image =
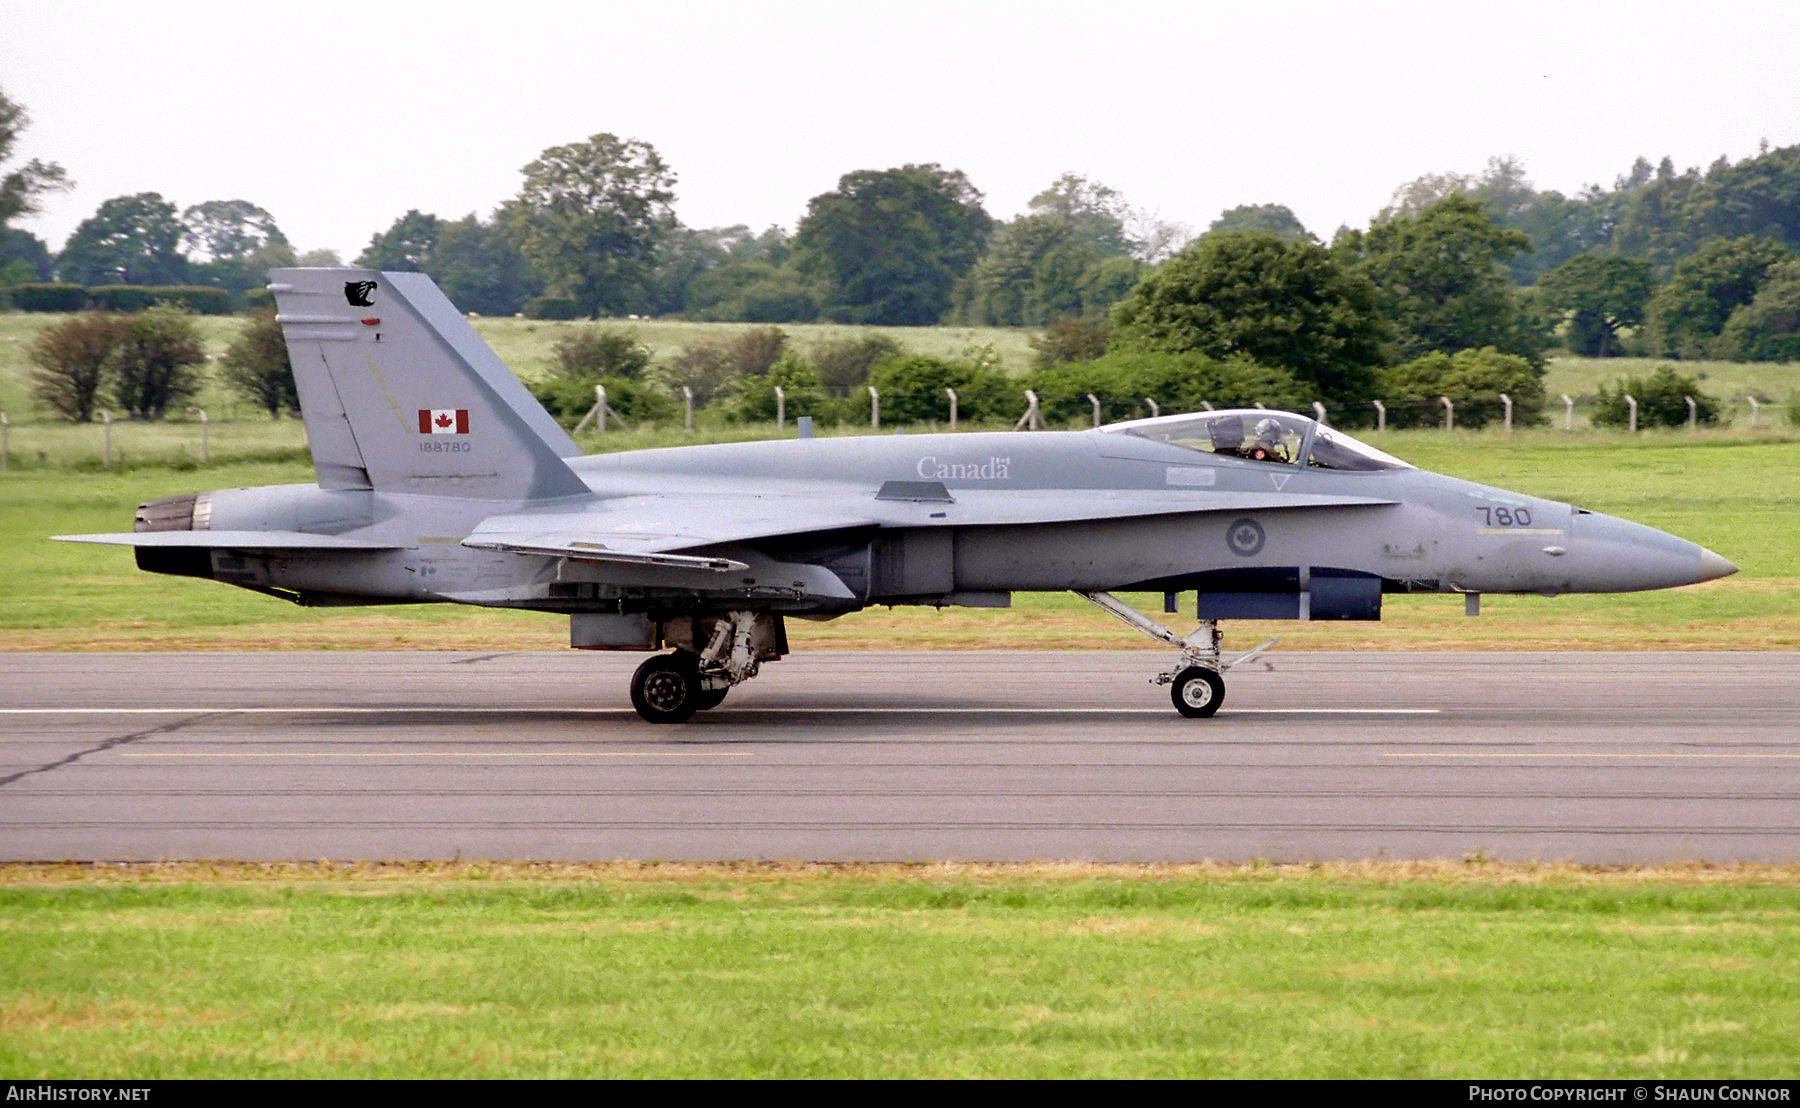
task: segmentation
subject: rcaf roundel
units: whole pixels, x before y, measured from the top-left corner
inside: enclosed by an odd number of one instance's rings
[[[422,410],[418,410],[419,430],[420,434],[466,434],[470,433],[469,422],[469,413],[467,409],[451,410]]]

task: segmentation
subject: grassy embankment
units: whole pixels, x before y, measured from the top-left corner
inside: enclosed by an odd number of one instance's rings
[[[1079,1077],[1789,1079],[1800,1054],[1794,946],[1800,915],[1793,869],[1681,867],[1639,871],[1400,863],[1323,867],[575,866],[9,868],[0,875],[0,1077],[59,1077]]]

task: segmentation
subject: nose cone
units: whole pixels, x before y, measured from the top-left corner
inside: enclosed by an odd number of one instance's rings
[[[1716,579],[1737,572],[1738,567],[1712,551],[1653,528],[1597,513],[1577,514],[1572,521],[1572,543],[1569,557],[1573,592],[1623,592],[1676,587]]]
[[[1716,580],[1739,572],[1739,567],[1709,549],[1700,548],[1700,581]]]

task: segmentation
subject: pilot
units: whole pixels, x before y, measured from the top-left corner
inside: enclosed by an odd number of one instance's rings
[[[1247,455],[1251,460],[1287,462],[1287,453],[1282,437],[1280,424],[1274,418],[1264,418],[1256,424],[1251,445]]]

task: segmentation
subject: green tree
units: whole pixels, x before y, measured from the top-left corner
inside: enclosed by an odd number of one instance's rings
[[[0,230],[4,230],[12,220],[21,216],[35,214],[41,210],[40,197],[47,193],[72,189],[75,184],[59,164],[34,159],[10,171],[0,172]],[[29,117],[23,106],[7,97],[0,88],[0,170],[7,163],[20,136],[29,125]]]
[[[1641,324],[1652,290],[1651,268],[1647,262],[1618,257],[1587,254],[1570,259],[1541,278],[1537,286],[1540,302],[1552,313],[1569,324],[1569,348],[1576,354],[1592,357],[1607,357],[1615,353],[1619,330]]]
[[[1502,353],[1491,348],[1446,354],[1437,351],[1384,371],[1379,376],[1380,392],[1388,411],[1387,424],[1396,427],[1432,426],[1443,418],[1440,397],[1452,400],[1456,425],[1476,429],[1502,417],[1504,409],[1501,393],[1513,400],[1514,425],[1529,425],[1543,421],[1544,392],[1541,369],[1521,356]]]
[[[744,422],[771,422],[780,414],[787,420],[807,416],[830,418],[835,412],[836,404],[825,392],[817,372],[804,358],[792,351],[786,351],[765,375],[738,378],[722,391],[731,417]],[[775,386],[783,389],[783,395],[779,408],[774,393]]]
[[[1752,300],[1734,310],[1721,333],[1719,352],[1730,359],[1746,361],[1800,361],[1800,259],[1791,259],[1773,265]]]
[[[972,323],[1006,326],[1045,325],[1055,318],[1103,315],[1138,281],[1144,268],[1130,256],[1140,245],[1127,233],[1126,222],[1132,214],[1116,191],[1074,174],[1065,174],[1033,199],[1028,214],[996,228],[976,263],[957,288],[958,317]]]
[[[981,196],[962,173],[931,164],[845,174],[835,191],[813,197],[793,239],[794,258],[801,271],[823,283],[825,314],[836,321],[890,325],[928,325],[937,323],[948,309],[955,284],[974,264],[994,224],[981,205]]]
[[[124,340],[130,321],[124,316],[108,313],[92,312],[69,318],[40,332],[33,342],[30,357],[35,367],[32,373],[32,390],[38,400],[61,417],[80,422],[88,421],[105,398],[107,376],[115,353]]]
[[[136,419],[160,419],[170,407],[182,405],[198,391],[203,383],[201,372],[205,357],[191,313],[160,304],[133,315],[111,361],[116,399]]]
[[[741,260],[733,259],[703,274],[692,283],[686,311],[690,317],[707,320],[770,323],[810,322],[819,316],[818,295],[814,284],[789,265],[757,259]]]
[[[581,143],[549,148],[524,168],[524,183],[518,196],[503,207],[499,217],[552,295],[572,297],[590,317],[629,314],[648,305],[656,249],[677,225],[670,206],[676,177],[651,144],[601,133]]]
[[[1350,232],[1333,243],[1333,250],[1373,283],[1378,311],[1395,327],[1394,356],[1409,360],[1430,352],[1449,352],[1489,346],[1538,361],[1542,345],[1529,326],[1506,269],[1509,259],[1530,247],[1522,232],[1501,230],[1478,201],[1456,192],[1416,214],[1396,214],[1376,221],[1367,232]]]
[[[1653,177],[1631,193],[1617,229],[1615,244],[1620,253],[1649,260],[1660,274],[1669,272],[1682,259],[1701,251],[1710,239],[1757,237],[1800,250],[1800,145],[1760,153],[1734,165],[1722,157],[1703,173],[1697,166],[1677,174],[1666,158]]]
[[[1240,230],[1269,232],[1290,243],[1305,240],[1314,241],[1314,237],[1287,206],[1277,204],[1240,205],[1224,212],[1209,226],[1208,233]]]
[[[268,269],[296,263],[291,246],[268,211],[245,200],[206,201],[183,210],[181,218],[183,229],[182,243],[186,248],[194,279],[239,292],[264,285]]]
[[[882,420],[896,424],[946,422],[949,412],[948,388],[957,391],[959,419],[986,419],[1005,414],[1006,407],[1023,410],[1022,393],[1011,386],[1003,374],[968,362],[916,355],[906,355],[888,359],[875,367],[869,375],[868,386],[878,391]]]
[[[1310,242],[1289,243],[1269,232],[1235,231],[1207,235],[1146,278],[1114,310],[1111,350],[1201,354],[1218,362],[1241,357],[1267,367],[1288,370],[1317,393],[1316,399],[1329,403],[1362,400],[1369,395],[1388,331],[1375,306],[1375,290],[1367,278],[1343,265],[1332,251]]]
[[[541,283],[532,275],[528,261],[497,222],[483,222],[472,212],[459,221],[439,221],[434,241],[424,260],[424,272],[428,273],[457,308],[482,315],[507,316],[519,313],[525,302],[541,290]]]
[[[33,234],[15,228],[0,228],[0,271],[16,274],[18,280],[6,279],[0,280],[0,285],[50,281],[53,275],[53,263],[46,244]]]
[[[1029,215],[1000,226],[957,291],[963,304],[959,314],[970,323],[994,326],[1024,326],[1044,323],[1056,316],[1081,313],[1081,276],[1098,259],[1077,239],[1071,226],[1053,215]]]
[[[1499,229],[1524,233],[1531,249],[1515,254],[1507,265],[1513,282],[1525,286],[1572,257],[1607,247],[1621,207],[1612,195],[1591,185],[1574,201],[1556,192],[1538,192],[1531,184],[1520,161],[1510,157],[1492,157],[1481,174],[1427,174],[1400,187],[1380,218],[1419,215],[1450,195],[1461,195],[1482,205]],[[1620,189],[1631,187],[1621,178]],[[1648,176],[1650,169],[1644,162],[1643,173]]]
[[[617,378],[641,379],[651,365],[652,353],[639,339],[635,331],[622,328],[588,326],[567,331],[552,344],[561,377],[576,379]]]
[[[1133,238],[1128,228],[1135,214],[1116,190],[1077,174],[1065,173],[1028,203],[1028,214],[1047,217],[1067,228],[1070,240],[1097,258],[1135,255],[1144,245]]]
[[[1657,354],[1679,358],[1711,357],[1720,335],[1733,312],[1752,301],[1771,268],[1793,256],[1783,246],[1769,239],[1748,236],[1709,241],[1696,253],[1678,262],[1669,281],[1653,294],[1648,312],[1650,346]]]
[[[729,337],[703,340],[686,346],[669,366],[663,367],[660,377],[677,394],[682,387],[692,388],[697,402],[705,404],[734,381],[766,375],[786,351],[787,336],[780,328],[764,327],[739,332]]]
[[[1685,398],[1694,398],[1696,422],[1710,426],[1718,422],[1718,403],[1700,389],[1698,378],[1677,373],[1671,366],[1660,366],[1648,376],[1620,378],[1613,386],[1601,385],[1597,391],[1597,404],[1592,418],[1594,423],[1605,426],[1626,427],[1630,425],[1632,407],[1625,398],[1629,395],[1636,403],[1638,428],[1684,426],[1690,416]]]
[[[299,408],[299,396],[281,327],[271,310],[254,313],[230,344],[222,362],[224,381],[267,411],[273,420]]]
[[[874,366],[904,353],[900,343],[885,334],[873,333],[855,337],[821,342],[810,348],[810,362],[817,371],[822,386],[835,395],[843,396],[867,382]]]
[[[356,265],[376,270],[425,272],[432,261],[443,222],[438,216],[410,209],[384,231],[372,236],[369,244],[356,260]]]
[[[65,245],[56,265],[61,280],[82,285],[133,284],[168,285],[184,283],[187,276],[187,261],[178,250],[185,230],[174,206],[155,193],[142,193],[105,200],[96,213],[78,225]]]
[[[1091,361],[1104,355],[1111,335],[1111,324],[1106,318],[1065,318],[1049,323],[1042,335],[1029,337],[1028,343],[1034,350],[1034,366],[1041,369],[1068,362]]]

